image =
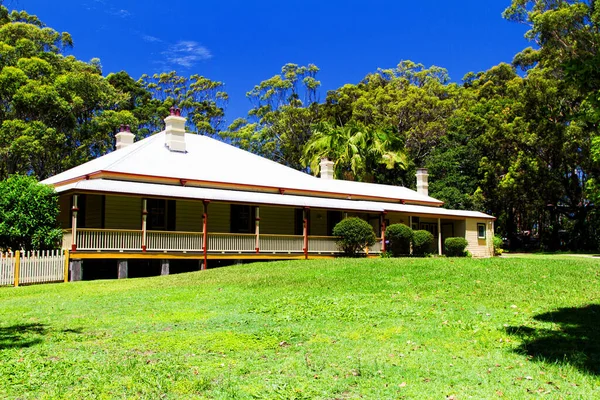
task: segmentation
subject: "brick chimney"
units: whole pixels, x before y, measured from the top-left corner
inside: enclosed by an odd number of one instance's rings
[[[173,107],[171,107],[169,116],[165,120],[165,136],[166,138],[165,145],[170,151],[179,152],[186,152],[185,129],[186,118],[182,117],[180,109]]]
[[[130,126],[128,125],[120,125],[120,132],[115,135],[116,141],[116,149],[118,150],[122,148],[126,147],[134,143],[135,135],[131,133]]]
[[[334,176],[334,162],[332,161],[327,158],[322,158],[320,164],[320,178],[322,179],[326,179],[330,180],[335,179]]]
[[[417,183],[417,193],[427,196],[428,196],[428,170],[424,168],[419,168],[416,173]]]

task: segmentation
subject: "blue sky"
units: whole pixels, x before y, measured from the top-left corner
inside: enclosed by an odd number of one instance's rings
[[[289,62],[305,65],[314,62],[321,70],[317,78],[322,82],[321,100],[327,92],[346,83],[356,83],[368,73],[380,68],[390,68],[407,59],[427,65],[436,65],[447,68],[452,79],[458,82],[467,72],[484,70],[503,61],[510,62],[515,53],[530,45],[523,37],[527,28],[501,19],[501,13],[509,4],[511,0],[347,1],[330,0],[282,1],[264,0],[260,1],[224,0],[217,1],[97,0],[4,0],[7,7],[25,10],[40,17],[47,25],[57,30],[71,32],[75,45],[72,53],[82,60],[100,57],[104,74],[125,70],[136,79],[144,73],[149,74],[174,69],[185,76],[196,73],[225,83],[230,100],[227,112],[228,121],[246,114],[250,104],[244,95],[255,85],[279,72],[282,65]]]

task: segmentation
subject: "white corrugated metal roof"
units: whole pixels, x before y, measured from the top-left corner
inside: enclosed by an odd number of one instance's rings
[[[58,187],[56,191],[60,193],[73,190],[157,197],[165,197],[198,200],[222,201],[255,204],[263,204],[287,206],[306,207],[356,211],[382,212],[383,208],[375,202],[369,205],[359,201],[344,200],[316,197],[274,194],[268,193],[216,189],[132,182],[98,179],[89,179]]]
[[[91,179],[79,181],[66,185],[57,188],[57,192],[61,193],[73,190],[92,192],[159,197],[165,197],[195,200],[206,200],[258,204],[332,209],[352,211],[373,212],[381,212],[385,211],[415,214],[426,214],[437,216],[465,217],[493,219],[494,217],[479,212],[456,210],[451,210],[435,207],[396,204],[392,203],[345,200],[315,197],[242,191],[168,185],[99,179]]]
[[[170,152],[165,146],[165,133],[162,132],[116,151],[47,179],[42,183],[55,184],[84,177],[100,171],[200,181],[263,187],[278,189],[319,192],[324,196],[328,194],[341,194],[345,196],[367,196],[375,198],[402,200],[409,202],[420,202],[441,205],[441,201],[404,187],[337,180],[323,180],[285,166],[211,138],[189,133],[185,135],[187,153]]]
[[[460,217],[465,217],[487,219],[496,219],[494,217],[484,213],[475,211],[457,210],[415,205],[399,204],[372,202],[362,202],[371,205],[378,205],[380,204],[384,207],[385,211],[392,212],[400,212],[410,214],[425,214],[437,216]]]

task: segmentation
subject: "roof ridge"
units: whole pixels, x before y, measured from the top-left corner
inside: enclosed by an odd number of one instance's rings
[[[135,149],[131,150],[110,164],[106,165],[104,169],[109,169],[133,154],[134,154],[154,141],[156,137],[165,132],[161,131],[157,133],[149,136],[133,144],[137,145]]]

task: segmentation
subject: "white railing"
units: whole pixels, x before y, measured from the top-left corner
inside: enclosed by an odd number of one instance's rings
[[[76,242],[77,250],[96,250],[141,251],[142,247],[142,234],[141,230],[116,230],[77,228],[77,238]]]
[[[203,247],[203,232],[176,232],[154,231],[147,231],[147,250],[165,251],[169,251],[173,250],[178,251],[202,251]]]
[[[14,277],[15,267],[15,262],[16,262],[14,253],[8,252],[10,253],[0,253],[0,286],[13,285],[15,281]]]
[[[379,237],[374,245],[369,247],[369,249],[368,253],[371,254],[380,254],[382,249],[382,239],[380,238]]]
[[[260,235],[259,240],[260,253],[302,253],[304,245],[304,237],[301,235],[272,235],[267,234],[263,235]]]
[[[208,233],[208,240],[207,247],[209,252],[214,252],[229,253],[233,252],[237,253],[252,252],[256,252],[256,235],[252,234],[215,233]]]
[[[62,250],[53,250],[51,251],[29,251],[21,253],[19,283],[23,284],[40,283],[56,282],[64,280],[65,269],[65,257]]]
[[[309,239],[308,252],[311,253],[327,253],[331,254],[340,252],[339,248],[336,243],[337,237],[321,236],[309,236],[308,241]]]
[[[86,251],[94,250],[123,251],[142,251],[142,230],[135,230],[77,229],[76,249]],[[146,236],[146,250],[151,251],[162,251],[203,252],[203,232],[155,231],[147,231]],[[256,235],[252,234],[220,233],[208,233],[207,252],[212,253],[244,253],[255,252],[257,246]],[[259,236],[258,245],[260,253],[283,254],[302,253],[304,248],[304,237],[300,235],[282,235],[264,234]],[[335,236],[308,236],[308,252],[312,254],[336,254],[340,253]],[[367,250],[369,254],[379,254],[381,250],[381,238]],[[63,238],[63,248],[69,249],[71,241],[71,231],[65,231]]]

